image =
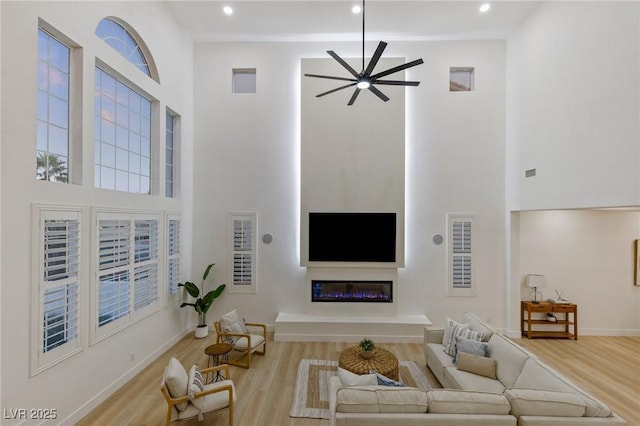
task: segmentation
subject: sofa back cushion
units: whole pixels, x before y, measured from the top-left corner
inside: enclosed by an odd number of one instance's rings
[[[524,350],[506,338],[498,334],[493,334],[488,343],[488,349],[489,357],[496,360],[496,375],[498,380],[507,388],[513,387],[523,368],[525,363],[529,357],[529,353]]]
[[[511,414],[517,417],[522,416],[542,416],[565,417],[582,417],[585,412],[586,405],[577,393],[526,389],[507,389],[504,394],[508,399],[511,405]]]
[[[555,370],[550,367],[539,360],[531,358],[526,363],[520,375],[512,387],[517,388],[521,388],[576,393],[586,405],[584,416],[589,417],[608,417],[612,415],[611,409],[605,404],[589,395]]]
[[[336,399],[336,412],[349,413],[426,413],[428,404],[426,392],[416,388],[404,387],[370,386],[353,386],[349,387],[342,387],[337,390]]]
[[[490,338],[496,331],[496,330],[480,320],[478,317],[471,313],[467,312],[463,314],[462,323],[468,324],[471,329],[475,331],[481,332],[484,336],[483,341],[488,342]]]
[[[508,400],[504,395],[491,393],[459,390],[443,389],[432,389],[427,392],[429,413],[450,414],[482,414],[505,415],[509,414],[511,407]]]

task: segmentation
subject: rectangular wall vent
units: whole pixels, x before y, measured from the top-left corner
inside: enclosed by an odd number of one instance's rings
[[[526,172],[525,173],[525,176],[526,178],[535,177],[537,172],[535,168],[524,171]]]

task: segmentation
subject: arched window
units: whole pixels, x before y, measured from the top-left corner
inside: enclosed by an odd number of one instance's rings
[[[142,41],[132,29],[122,21],[116,21],[115,18],[103,18],[97,26],[95,34],[126,58],[146,75],[158,81],[156,70],[147,48]]]

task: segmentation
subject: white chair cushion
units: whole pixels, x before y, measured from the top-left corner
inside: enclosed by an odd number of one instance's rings
[[[189,379],[187,373],[181,363],[176,358],[172,357],[170,360],[168,365],[165,369],[164,382],[172,398],[179,398],[188,395]],[[176,405],[177,410],[184,410],[187,408],[188,402],[184,402]]]
[[[201,413],[205,413],[227,407],[229,405],[228,390],[210,394],[204,396],[204,402],[201,410],[192,404],[188,404],[188,407],[183,411],[178,412],[177,419],[184,419],[198,416]],[[205,386],[205,390],[226,385],[227,384],[231,384],[233,391],[233,397],[234,403],[237,399],[237,394],[233,382],[230,380],[225,380]]]
[[[248,337],[241,337],[236,340],[233,344],[233,350],[241,350],[245,351],[248,350]],[[251,335],[251,350],[254,351],[258,347],[263,344],[265,340],[263,336],[259,335]]]

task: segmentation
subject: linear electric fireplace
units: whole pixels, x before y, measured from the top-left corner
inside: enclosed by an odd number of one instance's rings
[[[312,280],[312,302],[355,302],[378,303],[390,303],[393,301],[392,292],[392,281],[351,281],[329,280]]]

